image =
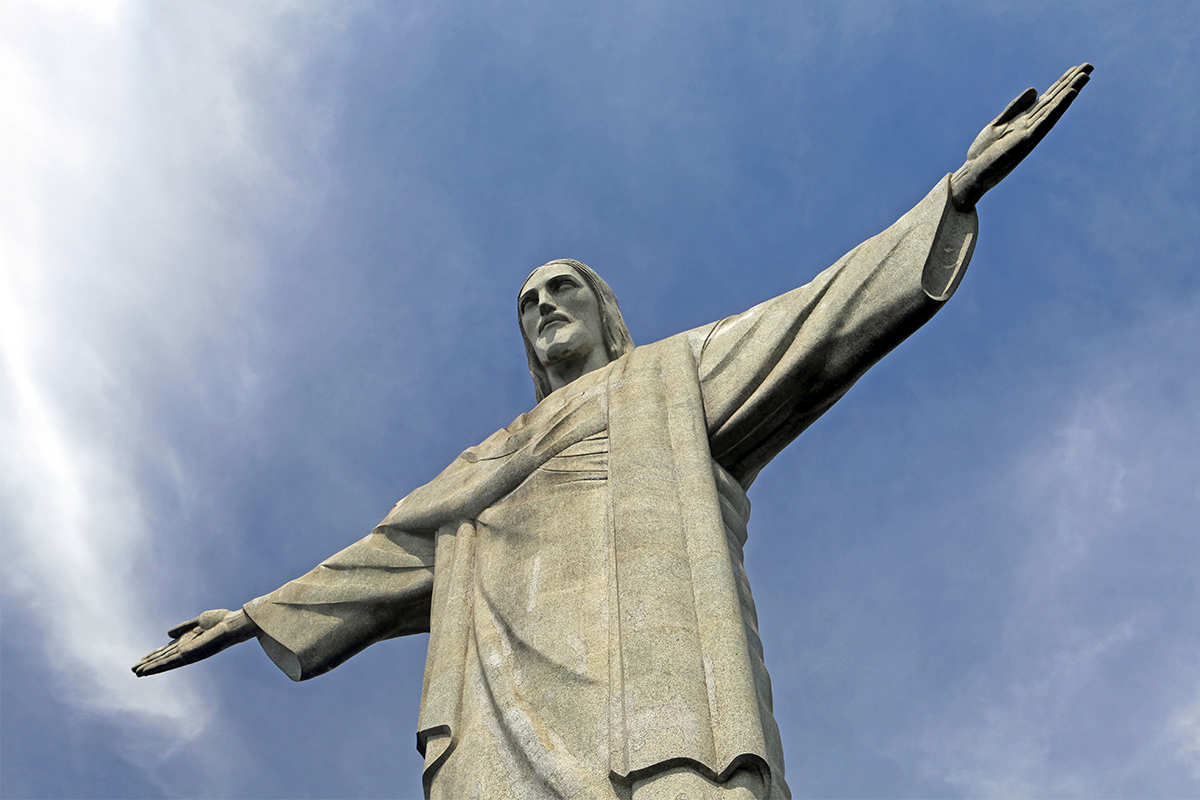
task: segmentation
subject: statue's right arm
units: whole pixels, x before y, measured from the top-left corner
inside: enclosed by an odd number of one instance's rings
[[[316,568],[234,611],[212,610],[169,630],[170,643],[146,655],[131,669],[139,677],[178,668],[204,659],[240,642],[256,637],[268,657],[292,680],[304,680],[328,671],[370,645],[381,640],[429,631],[436,547],[435,530],[402,529],[391,523],[391,515],[367,536],[320,563]]]
[[[175,626],[167,632],[172,642],[144,656],[131,670],[139,677],[159,673],[200,661],[231,646],[255,637],[259,631],[258,627],[243,610],[231,611],[224,609],[207,611],[195,618]]]
[[[383,523],[369,535],[321,563],[315,569],[235,611],[213,610],[172,628],[168,633],[173,641],[143,658],[132,670],[139,676],[161,672],[199,661],[242,641],[256,637],[270,659],[293,680],[304,680],[330,670],[369,645],[384,639],[428,631],[433,580],[434,548],[432,533],[397,530]]]

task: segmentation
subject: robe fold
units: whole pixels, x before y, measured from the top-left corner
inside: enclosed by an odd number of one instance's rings
[[[399,502],[376,529],[308,574],[245,606],[267,654],[295,681],[323,673],[378,640],[429,630],[430,636],[418,733],[427,797],[617,797],[646,777],[681,765],[719,783],[741,768],[761,775],[764,797],[789,797],[753,599],[742,563],[749,506],[745,491],[761,468],[844,394],[866,370],[932,316],[954,291],[970,259],[978,219],[951,207],[947,178],[899,222],[846,255],[811,283],[728,319],[642,347],[550,394],[537,407],[457,458],[443,473]]]

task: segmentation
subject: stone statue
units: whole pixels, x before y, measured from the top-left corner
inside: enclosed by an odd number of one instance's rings
[[[1087,83],[1092,66],[1071,69],[1040,98],[1032,88],[1021,94],[974,140],[964,164],[886,231],[859,246],[808,284],[739,315],[635,349],[611,289],[590,268],[573,260],[555,260],[533,271],[518,294],[518,314],[537,394],[537,407],[460,456],[434,480],[403,498],[369,535],[283,587],[234,611],[211,610],[168,631],[174,641],[145,657],[133,670],[139,677],[183,666],[256,636],[270,658],[294,681],[320,675],[378,640],[430,631],[418,735],[428,798],[780,798],[789,796],[754,606],[741,558],[750,506],[745,492],[763,466],[837,401],[866,370],[935,314],[955,290],[970,259],[977,235],[976,202],[1032,151]]]

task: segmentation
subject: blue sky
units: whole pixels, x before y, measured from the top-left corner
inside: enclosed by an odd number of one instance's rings
[[[615,289],[636,342],[643,343],[729,315],[799,285],[902,214],[960,162],[976,133],[1027,85],[1043,89],[1074,63],[1095,62],[1093,82],[1032,157],[980,203],[981,233],[972,266],[954,300],[763,472],[755,485],[748,557],[793,791],[797,797],[1180,797],[1200,795],[1200,328],[1197,7],[1193,2],[643,2],[158,4],[125,0],[11,2],[0,9],[1,252],[2,602],[0,609],[0,794],[6,797],[410,797],[421,791],[414,733],[426,637],[382,643],[318,680],[294,685],[251,642],[180,672],[137,681],[128,670],[176,621],[265,594],[371,530],[396,500],[533,403],[515,318],[515,292],[530,269],[556,256],[593,265]]]

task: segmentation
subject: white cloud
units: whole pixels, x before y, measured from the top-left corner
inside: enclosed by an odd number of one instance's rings
[[[1001,637],[987,661],[968,672],[930,716],[916,746],[924,775],[954,785],[973,797],[1134,795],[1152,785],[1168,792],[1187,778],[1167,775],[1172,765],[1189,765],[1192,778],[1199,777],[1194,672],[1186,654],[1195,652],[1195,594],[1179,576],[1195,569],[1195,486],[1200,480],[1196,419],[1200,417],[1200,395],[1194,375],[1181,371],[1197,338],[1196,315],[1186,302],[1159,318],[1096,344],[1092,370],[1075,381],[1079,400],[1048,429],[1030,431],[1025,457],[1016,461],[1009,476],[995,479],[1012,492],[1010,513],[979,535],[1025,537],[1021,558],[1001,580],[1005,602]]]
[[[1187,765],[1193,778],[1200,782],[1200,693],[1198,691],[1196,701],[1189,706],[1182,709],[1171,722],[1168,731],[1168,738],[1173,741],[1176,757]]]
[[[274,117],[301,88],[302,69],[339,29],[335,15],[302,7],[190,4],[173,8],[117,0],[107,3],[14,3],[0,12],[0,89],[3,196],[1,215],[0,334],[4,369],[3,570],[5,603],[18,602],[44,632],[45,657],[72,704],[116,715],[144,745],[146,726],[156,731],[155,756],[198,734],[208,717],[196,680],[186,675],[158,681],[136,681],[128,669],[161,634],[150,613],[162,580],[148,558],[151,522],[143,472],[179,470],[169,442],[157,440],[145,422],[163,387],[205,392],[203,373],[213,366],[242,375],[241,402],[253,402],[254,359],[230,332],[251,299],[264,266],[252,226],[232,201],[249,194],[262,214],[306,212],[304,167],[323,135],[319,116],[279,138]]]

